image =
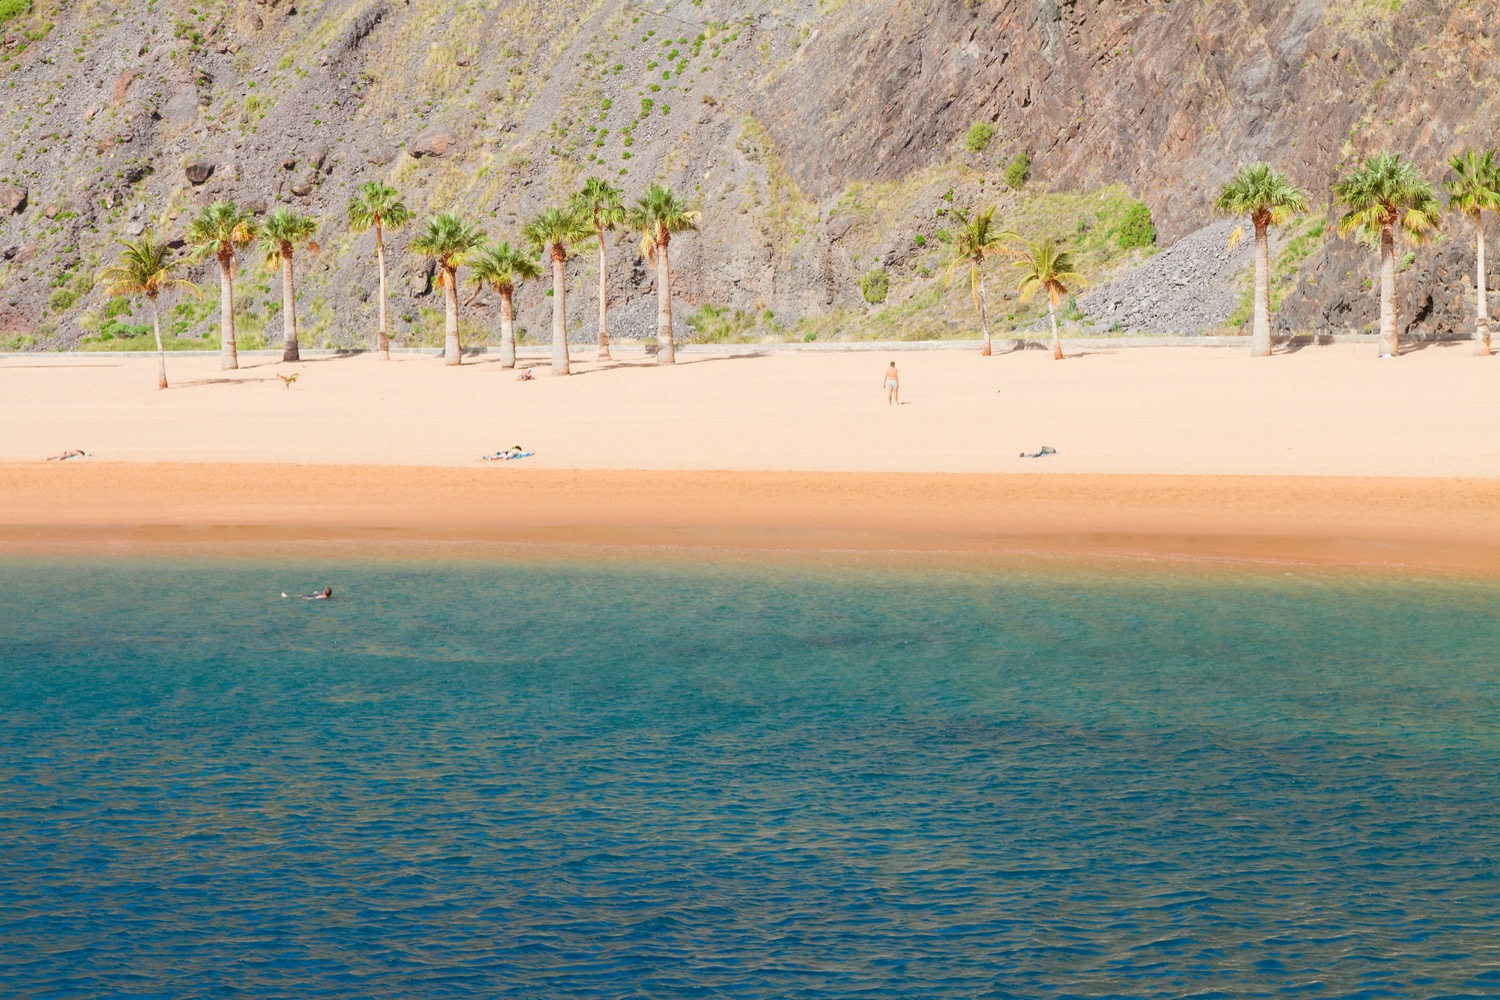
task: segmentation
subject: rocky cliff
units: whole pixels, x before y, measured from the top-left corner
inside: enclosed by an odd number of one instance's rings
[[[1291,174],[1320,205],[1316,227],[1304,219],[1279,270],[1283,326],[1343,331],[1374,320],[1374,253],[1334,237],[1326,191],[1339,172],[1375,150],[1396,149],[1418,158],[1436,181],[1450,152],[1494,141],[1497,9],[1471,0],[891,0],[455,0],[154,0],[116,5],[96,0],[30,0],[1,25],[0,82],[10,96],[0,119],[0,345],[71,346],[100,335],[105,304],[92,278],[118,238],[152,226],[174,236],[201,204],[228,197],[261,211],[284,202],[323,218],[322,256],[304,265],[302,313],[309,343],[366,344],[373,322],[371,237],[348,234],[343,209],[359,182],[388,178],[418,213],[457,208],[503,238],[593,174],[616,181],[631,197],[654,180],[669,181],[703,209],[703,230],[672,245],[682,315],[707,305],[725,330],[761,327],[811,338],[854,328],[907,337],[972,326],[964,290],[943,284],[944,239],[952,210],[997,204],[1007,225],[1074,241],[1098,281],[1140,257],[1112,240],[1122,210],[1137,197],[1150,206],[1161,244],[1171,244],[1212,221],[1211,194],[1240,163],[1266,158]],[[1402,278],[1410,329],[1425,336],[1468,326],[1472,257],[1467,220],[1452,218],[1447,240],[1410,258]],[[431,274],[396,238],[393,312],[399,341],[423,343],[435,335]],[[615,335],[642,335],[655,317],[649,274],[622,233],[611,243]],[[241,322],[248,342],[275,338],[279,285],[247,260],[242,270]],[[593,336],[592,257],[574,263],[570,337]],[[212,335],[211,302],[175,305],[171,321],[178,336]],[[521,292],[521,326],[544,340],[548,305],[540,285]],[[1017,192],[1001,178],[1018,153],[1029,154],[1030,180]],[[465,320],[482,337],[492,321],[482,295]],[[1217,295],[1242,279],[1214,268]],[[1022,322],[1026,311],[1008,302],[1000,319]]]

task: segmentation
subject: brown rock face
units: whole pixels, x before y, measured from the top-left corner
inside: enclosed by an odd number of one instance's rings
[[[28,199],[28,191],[24,188],[8,185],[0,187],[0,209],[9,214],[19,213],[25,209]]]
[[[122,104],[125,100],[132,84],[138,75],[136,69],[126,69],[119,73],[115,80],[111,90],[110,105],[116,107]]]
[[[459,144],[460,139],[454,131],[444,128],[436,127],[424,131],[412,139],[408,146],[408,152],[415,158],[426,156],[441,157]]]
[[[1211,220],[1213,193],[1241,164],[1270,161],[1321,201],[1339,172],[1358,157],[1389,148],[1413,156],[1437,177],[1451,151],[1495,132],[1500,106],[1481,83],[1500,70],[1492,35],[1494,7],[1441,0],[1413,0],[1352,25],[1323,0],[1248,0],[1240,4],[1139,3],[1114,0],[997,0],[968,4],[947,0],[890,0],[832,18],[762,101],[763,113],[798,184],[824,198],[852,180],[896,180],[953,147],[976,121],[994,125],[993,156],[1030,151],[1034,178],[1057,190],[1124,181],[1148,202],[1164,242],[1171,242]]]
[[[189,182],[195,185],[203,185],[212,175],[215,168],[213,163],[196,160],[184,165],[184,173]]]

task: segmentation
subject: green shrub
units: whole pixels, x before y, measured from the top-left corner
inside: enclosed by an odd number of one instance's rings
[[[972,153],[981,153],[987,148],[994,135],[994,128],[989,122],[976,122],[969,129],[965,140],[966,148]]]
[[[877,268],[863,275],[859,280],[859,286],[866,301],[871,304],[879,304],[884,302],[888,296],[889,286],[888,273],[882,268]]]
[[[1030,162],[1028,154],[1023,151],[1016,154],[1009,163],[1004,173],[1005,182],[1012,190],[1020,190],[1029,178]]]
[[[1117,231],[1117,242],[1122,250],[1128,250],[1155,245],[1156,233],[1149,209],[1143,202],[1136,201],[1129,206]]]
[[[53,292],[48,300],[49,307],[56,312],[64,311],[72,307],[77,301],[80,294],[71,287],[62,287]]]
[[[0,24],[29,13],[31,8],[31,0],[0,0]]]

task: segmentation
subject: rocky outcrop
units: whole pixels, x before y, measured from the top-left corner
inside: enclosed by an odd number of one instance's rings
[[[447,128],[436,127],[426,130],[412,138],[408,146],[408,153],[415,158],[420,158],[425,156],[440,157],[452,151],[459,145],[460,139],[457,133]]]
[[[213,174],[216,166],[210,162],[202,160],[192,160],[184,165],[183,169],[185,177],[191,184],[198,186],[206,183]]]
[[[9,214],[19,213],[25,209],[28,201],[28,189],[12,185],[0,185],[0,211]]]

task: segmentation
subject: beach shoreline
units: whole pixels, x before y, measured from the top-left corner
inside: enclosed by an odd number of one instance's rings
[[[0,465],[0,557],[197,555],[290,557],[329,554],[388,559],[687,557],[697,559],[905,558],[982,565],[1027,560],[1247,567],[1310,566],[1366,572],[1500,578],[1500,480],[1334,477],[773,473],[746,471],[561,470],[495,467],[463,468],[80,462]]]

